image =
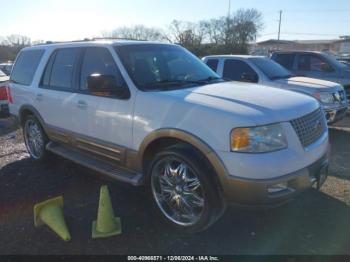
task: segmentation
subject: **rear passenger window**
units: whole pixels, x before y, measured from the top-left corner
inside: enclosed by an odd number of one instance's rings
[[[293,68],[295,55],[293,54],[278,54],[276,57],[275,61],[284,67],[290,70],[294,69]]]
[[[206,64],[215,72],[217,71],[218,65],[219,60],[217,59],[211,59],[207,60]]]
[[[44,53],[44,50],[24,50],[26,51],[21,51],[21,52],[18,57],[15,64],[11,75],[11,79],[10,79],[12,82],[24,85],[31,85],[34,75],[42,57]]]
[[[67,48],[58,50],[53,61],[51,71],[49,82],[49,86],[59,89],[72,89],[73,76],[74,68],[76,62],[79,54],[79,49],[75,48]],[[44,81],[46,80],[44,75]],[[48,63],[48,67],[50,66]]]
[[[107,75],[111,75],[116,77],[117,82],[118,86],[123,86],[124,84],[123,80],[119,71],[115,63],[113,58],[108,49],[99,47],[90,47],[86,49],[81,70],[80,87],[81,90],[87,90],[87,78],[93,74]]]

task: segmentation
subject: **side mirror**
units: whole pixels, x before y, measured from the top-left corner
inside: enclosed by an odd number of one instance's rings
[[[94,95],[98,96],[111,97],[116,97],[122,99],[126,99],[130,97],[130,95],[129,91],[126,87],[122,86],[118,86],[118,84],[117,80],[115,76],[111,75],[91,74],[87,79],[87,87],[90,92]]]
[[[322,63],[321,66],[321,70],[325,72],[333,72],[334,71],[332,67],[328,64],[326,63]]]
[[[255,75],[251,73],[245,73],[247,72],[243,73],[241,77],[241,81],[246,82],[254,83],[258,82],[257,79],[256,75]]]

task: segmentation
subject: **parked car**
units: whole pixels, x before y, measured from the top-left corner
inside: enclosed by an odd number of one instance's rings
[[[176,45],[137,41],[115,41],[109,40],[66,43],[36,46],[23,49],[17,57],[10,79],[10,113],[18,117],[23,129],[24,140],[30,156],[37,161],[43,160],[52,152],[118,180],[137,186],[146,185],[157,209],[167,221],[181,229],[192,232],[204,230],[219,218],[224,211],[227,204],[254,207],[281,205],[312,186],[319,187],[325,182],[328,170],[328,132],[326,120],[318,102],[313,98],[294,92],[249,84],[226,82],[186,49]]]
[[[337,60],[343,64],[345,64],[345,65],[350,67],[350,62],[349,62],[345,60]]]
[[[11,72],[13,65],[12,63],[0,63],[0,70],[4,71],[2,72],[9,76]]]
[[[333,56],[324,53],[318,52],[304,52],[294,51],[292,52],[276,52],[272,54],[271,58],[283,66],[296,75],[326,80],[339,83],[343,86],[347,93],[347,98],[350,99],[350,68],[344,64],[340,62]]]
[[[334,123],[344,118],[347,110],[348,104],[344,89],[340,84],[332,82],[304,77],[297,77],[280,65],[268,58],[260,56],[243,56],[225,55],[223,56],[210,56],[202,58],[204,62],[221,76],[227,79],[235,81],[255,83],[262,85],[290,90],[309,95],[314,97],[321,103],[326,115],[327,121],[330,123]],[[269,94],[265,94],[267,97]]]
[[[9,77],[0,70],[0,117],[3,118],[8,116],[9,114],[8,102],[7,91],[7,86],[9,78]]]

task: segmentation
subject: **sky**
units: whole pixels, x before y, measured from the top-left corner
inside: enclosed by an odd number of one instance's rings
[[[0,0],[0,37],[12,34],[19,34],[29,36],[32,40],[57,41],[63,41],[74,40],[98,36],[103,32],[121,26],[129,26],[140,24],[166,29],[168,24],[174,19],[194,22],[204,19],[208,19],[227,15],[230,0],[106,0]],[[282,20],[281,39],[292,40],[321,39],[337,39],[339,35],[350,35],[350,0],[231,0],[231,12],[241,8],[257,8],[263,15],[264,28],[258,37],[258,41],[277,38],[279,11],[283,11]]]

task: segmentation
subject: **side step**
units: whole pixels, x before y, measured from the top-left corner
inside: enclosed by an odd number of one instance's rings
[[[91,156],[83,152],[70,148],[70,147],[52,142],[47,144],[46,149],[51,152],[55,154],[59,155],[72,161],[76,163],[106,175],[111,178],[137,186],[142,185],[144,181],[143,180],[143,174],[135,173],[108,162]]]

